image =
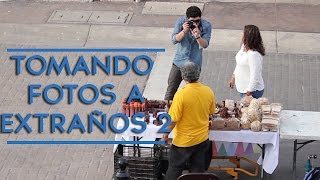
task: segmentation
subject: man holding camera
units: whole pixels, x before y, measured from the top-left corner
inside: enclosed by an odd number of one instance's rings
[[[186,12],[186,16],[182,16],[176,21],[174,30],[172,36],[172,42],[177,45],[176,53],[173,62],[170,72],[168,80],[168,85],[164,100],[172,100],[182,80],[180,69],[184,64],[190,60],[195,63],[201,68],[202,62],[202,54],[203,48],[208,47],[210,41],[212,28],[211,23],[201,18],[201,10],[196,6],[190,6]]]

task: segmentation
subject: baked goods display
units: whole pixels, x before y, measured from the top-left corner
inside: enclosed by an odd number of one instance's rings
[[[140,102],[141,101],[134,100],[129,103],[127,103],[127,98],[124,98],[122,102],[122,113],[129,117],[131,117],[135,114],[140,112],[145,114],[144,115],[144,120],[147,124],[152,123],[157,126],[161,126],[163,123],[159,116],[162,112],[168,112],[168,108],[169,109],[172,102],[173,101],[156,100],[152,100],[144,99],[144,103]],[[155,119],[151,122],[150,123],[150,119]]]
[[[210,129],[219,130],[235,130],[246,129],[257,132],[258,131],[278,131],[280,123],[280,112],[283,106],[279,103],[272,103],[270,104],[267,98],[263,97],[256,99],[251,96],[246,96],[240,100],[242,101],[237,102],[233,100],[227,99],[221,102],[222,104],[217,103],[215,112],[212,116],[210,124]]]
[[[279,103],[270,103],[267,98],[263,97],[256,99],[251,96],[246,96],[239,101],[228,99],[216,104],[216,109],[214,114],[210,115],[209,120],[209,128],[215,130],[238,130],[245,129],[253,131],[278,131],[280,124],[280,113],[282,109],[282,105]],[[168,112],[171,105],[172,101],[156,100],[152,100],[144,99],[144,103],[137,101],[133,101],[127,104],[127,99],[123,99],[122,104],[122,113],[130,117],[139,112],[144,113],[144,119],[147,124],[151,123],[159,126],[163,124],[163,123],[159,117],[160,114],[164,112]]]
[[[230,100],[228,99],[224,101],[223,100],[222,104],[217,104],[215,114],[213,115],[213,119],[211,124],[210,129],[223,130],[240,130],[241,128],[239,116],[240,110],[239,106],[234,100]]]
[[[269,105],[263,105],[261,106],[262,112],[262,123],[261,121],[262,127],[262,131],[278,131],[280,123],[280,117],[279,115],[282,108],[281,104],[277,103],[273,103]]]

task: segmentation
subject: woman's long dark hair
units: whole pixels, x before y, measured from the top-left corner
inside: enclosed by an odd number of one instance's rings
[[[263,57],[265,54],[265,50],[262,39],[260,33],[259,29],[257,26],[253,25],[245,25],[243,35],[242,42],[246,50],[252,49],[250,50],[258,51]]]

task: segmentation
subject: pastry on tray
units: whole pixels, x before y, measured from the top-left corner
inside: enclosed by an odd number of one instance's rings
[[[253,121],[251,124],[251,130],[257,132],[261,130],[261,125],[260,121]]]
[[[252,99],[255,99],[251,96],[246,96],[242,98],[240,102],[246,107],[248,107],[249,106]]]
[[[255,99],[252,99],[249,105],[249,109],[259,109],[260,107],[259,101],[258,100],[254,98]]]
[[[269,100],[268,99],[264,97],[262,97],[258,98],[258,100],[260,105],[269,105]]]
[[[243,114],[240,120],[241,128],[244,129],[250,129],[251,127],[251,123],[248,119],[247,114]]]

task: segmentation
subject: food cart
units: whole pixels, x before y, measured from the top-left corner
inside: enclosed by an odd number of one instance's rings
[[[257,176],[261,164],[262,176],[264,171],[270,174],[276,169],[278,163],[279,147],[279,116],[281,108],[280,104],[271,104],[265,99],[260,102],[255,100],[251,101],[246,106],[240,107],[241,103],[237,103],[231,100],[226,100],[221,104],[217,104],[217,109],[216,113],[212,115],[208,123],[210,128],[209,135],[209,139],[213,141],[213,159],[227,159],[236,166],[234,167],[210,167],[209,170],[221,170],[225,171],[234,177],[234,179],[238,179],[240,171],[250,176]],[[115,163],[119,158],[124,157],[129,160],[129,171],[132,177],[142,179],[160,179],[166,170],[169,146],[157,145],[138,145],[115,145],[114,150]],[[134,111],[135,108],[146,113],[145,120],[148,124],[146,130],[140,134],[136,134],[130,131],[126,131],[122,134],[117,134],[114,140],[153,140],[162,138],[162,133],[157,133],[162,123],[159,119],[159,114],[164,113],[170,107],[170,103],[158,99],[153,101],[148,101],[143,105],[130,105],[123,103],[123,112],[130,116],[131,115],[127,108],[129,108]],[[241,151],[234,151],[234,155],[226,154],[225,156],[221,156],[217,153],[222,146],[214,142],[229,142],[229,147],[233,146],[242,147],[244,153],[248,149],[253,148],[252,144],[259,144],[262,150],[261,155],[257,163],[251,160],[241,156]],[[247,161],[256,169],[252,172],[242,168],[239,161]],[[118,130],[124,127],[124,122],[120,120],[117,125]],[[136,125],[130,124],[128,129],[132,129]],[[259,121],[259,125],[256,125],[255,121]],[[118,166],[115,164],[115,172]],[[173,137],[171,133],[169,137]]]

